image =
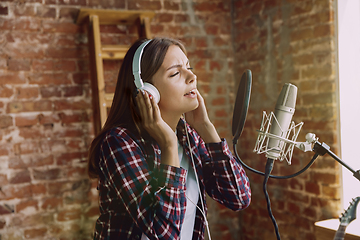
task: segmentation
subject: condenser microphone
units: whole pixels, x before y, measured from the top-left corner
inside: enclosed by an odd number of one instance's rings
[[[282,139],[287,139],[289,132],[289,128],[295,109],[297,93],[297,87],[294,85],[289,83],[285,83],[280,93],[276,103],[275,110],[274,114],[275,116],[272,121],[269,133],[270,136],[267,147],[268,151],[266,153],[266,157],[275,160],[279,158],[285,143]]]

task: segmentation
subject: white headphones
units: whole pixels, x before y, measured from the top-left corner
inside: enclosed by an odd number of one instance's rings
[[[141,78],[141,58],[143,51],[145,47],[151,40],[147,40],[147,41],[141,44],[137,49],[134,55],[132,67],[134,78],[135,85],[137,89],[144,90],[154,97],[155,102],[158,103],[160,99],[160,94],[156,87],[150,83],[146,82],[144,83]]]

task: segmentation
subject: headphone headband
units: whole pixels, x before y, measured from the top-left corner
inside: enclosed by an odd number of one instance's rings
[[[141,88],[145,85],[144,84],[141,78],[141,59],[143,51],[145,47],[151,40],[147,40],[138,47],[134,55],[132,67],[134,78],[135,85],[137,88]]]

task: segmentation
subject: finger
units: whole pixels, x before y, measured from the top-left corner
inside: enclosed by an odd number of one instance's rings
[[[137,101],[140,117],[141,115],[142,119],[146,119],[148,118],[147,113],[147,111],[145,99],[145,94],[143,90],[139,90],[139,94],[137,96]]]
[[[153,108],[150,97],[147,91],[144,91],[144,96],[143,94],[144,98],[145,106],[146,109],[145,109],[147,117],[148,120],[152,120],[153,118]]]
[[[156,102],[154,97],[150,96],[150,100],[152,105],[153,111],[153,116],[155,121],[159,120],[161,117],[160,110],[158,105],[157,102]]]
[[[153,109],[152,104],[151,104],[149,95],[146,91],[142,90],[141,89],[140,104],[140,108],[141,116],[143,120],[144,125],[148,126],[146,125],[152,124],[153,120]]]
[[[204,102],[204,99],[200,93],[198,89],[196,89],[196,93],[197,95],[198,101],[203,102]]]

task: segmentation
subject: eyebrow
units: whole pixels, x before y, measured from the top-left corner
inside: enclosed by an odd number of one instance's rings
[[[178,64],[170,66],[168,69],[165,70],[167,71],[174,68],[182,67],[182,65],[181,64]],[[187,61],[186,65],[190,64],[189,63],[189,61]]]

